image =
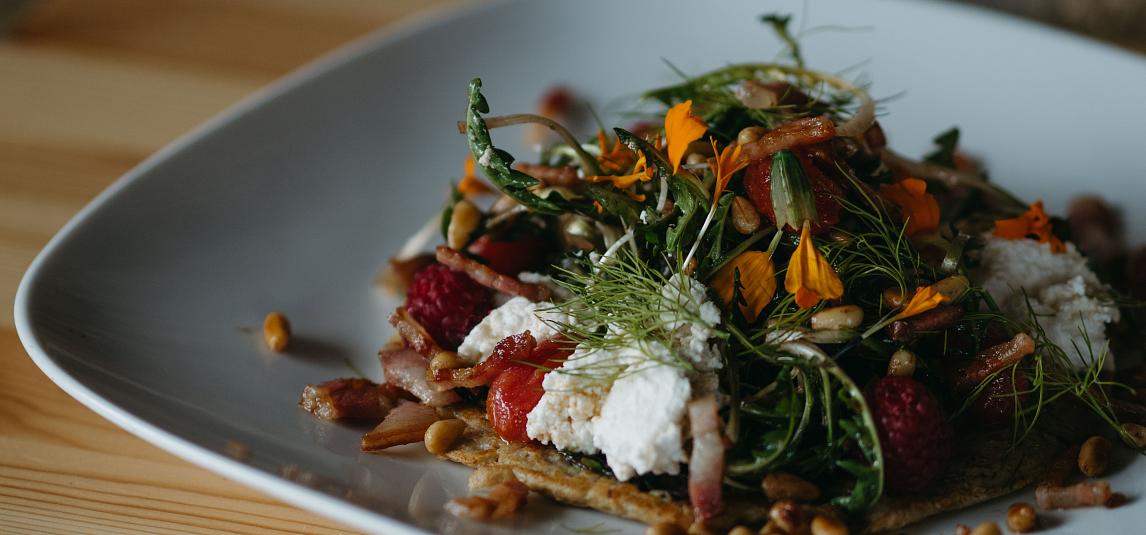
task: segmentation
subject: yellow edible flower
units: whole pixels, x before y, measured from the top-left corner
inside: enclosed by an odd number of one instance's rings
[[[1065,245],[1059,238],[1054,235],[1050,219],[1044,210],[1042,201],[1040,200],[1031,205],[1025,213],[1015,218],[996,221],[993,236],[1013,240],[1028,238],[1034,239],[1040,243],[1049,243],[1053,253],[1062,253],[1066,251]]]
[[[692,100],[687,100],[670,108],[666,114],[664,127],[668,145],[668,158],[673,167],[674,175],[678,172],[680,164],[689,144],[701,138],[708,128],[704,121],[691,113]]]
[[[927,185],[925,181],[914,178],[908,178],[891,185],[885,185],[880,188],[880,194],[899,207],[906,222],[906,235],[911,236],[932,232],[938,229],[940,221],[940,212],[938,203],[934,196],[926,192]]]
[[[642,153],[637,160],[633,169],[633,173],[628,175],[596,175],[588,177],[588,180],[592,182],[611,182],[617,189],[628,189],[637,182],[646,182],[652,179],[655,175],[655,170],[648,165],[645,157]]]
[[[734,296],[734,287],[738,270],[741,286],[741,295],[745,301],[739,307],[742,313],[749,322],[754,322],[772,299],[777,285],[774,266],[770,254],[762,251],[746,251],[733,259],[714,275],[711,285],[725,304],[730,305]]]
[[[810,222],[804,221],[801,228],[801,234],[799,243],[789,262],[785,279],[785,289],[795,296],[796,303],[802,308],[809,308],[826,299],[837,299],[843,296],[843,285],[841,280],[825,257],[814,245],[810,232]]]
[[[487,184],[475,175],[475,164],[472,155],[467,155],[464,165],[464,174],[457,186],[457,190],[467,198],[471,198],[475,196],[487,194],[495,192],[494,188]]]
[[[718,152],[715,139],[709,138],[714,152],[717,156],[713,160],[713,171],[715,179],[715,188],[713,198],[714,205],[718,202],[721,195],[725,189],[733,174],[748,165],[747,160],[741,159],[741,147],[739,144],[727,146],[722,150]]]
[[[925,287],[918,287],[901,312],[894,317],[897,319],[902,319],[918,315],[933,309],[942,303],[947,299],[933,284]]]

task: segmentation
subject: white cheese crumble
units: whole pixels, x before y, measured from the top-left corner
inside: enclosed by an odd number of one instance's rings
[[[527,416],[526,432],[530,437],[553,445],[559,449],[591,454],[599,451],[593,440],[593,420],[599,413],[601,404],[608,393],[617,372],[615,356],[609,352],[586,350],[579,346],[558,370],[546,374],[542,384],[544,393],[538,403]]]
[[[523,297],[513,297],[499,307],[494,309],[469,332],[457,350],[459,357],[466,362],[476,362],[485,358],[491,353],[495,345],[506,337],[518,334],[528,330],[538,342],[551,338],[557,334],[557,328],[562,323],[568,323],[569,317],[551,308],[555,305],[549,302],[534,303]]]
[[[561,449],[589,453],[602,452],[615,475],[621,482],[645,473],[676,474],[685,460],[685,408],[693,396],[715,391],[718,383],[715,371],[722,366],[721,354],[711,340],[720,321],[720,310],[708,299],[703,284],[688,277],[673,276],[663,288],[661,318],[673,348],[656,341],[634,341],[619,348],[588,350],[580,346],[561,367],[548,374],[543,382],[544,395],[527,417],[527,435]],[[628,335],[611,324],[608,331],[619,338]]]
[[[679,474],[681,463],[687,460],[683,444],[683,423],[686,405],[691,398],[691,384],[681,368],[654,362],[645,362],[634,365],[616,380],[600,408],[600,415],[594,420],[593,431],[594,445],[604,453],[608,463],[618,480],[625,481],[639,474],[653,473],[664,474]]]
[[[1010,240],[987,235],[980,268],[973,274],[975,281],[991,294],[1003,312],[1014,321],[1025,322],[1029,319],[1027,299],[1051,342],[1061,348],[1077,368],[1087,368],[1092,360],[1107,350],[1106,324],[1119,320],[1119,311],[1109,300],[1107,291],[1073,244],[1066,243],[1066,252],[1057,254],[1051,252],[1049,245],[1026,239]],[[1114,359],[1108,355],[1106,365],[1112,368]]]
[[[480,166],[486,167],[490,165],[493,152],[492,147],[487,147],[483,152],[479,158],[478,162]]]

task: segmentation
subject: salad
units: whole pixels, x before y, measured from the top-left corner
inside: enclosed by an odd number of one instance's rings
[[[528,491],[642,521],[663,530],[752,528],[771,533],[838,533],[893,530],[927,517],[1038,484],[1038,509],[1116,505],[1120,498],[1101,477],[1114,443],[1141,450],[1146,443],[1146,413],[1134,394],[1139,381],[1115,374],[1114,354],[1132,356],[1118,335],[1134,330],[1136,304],[1114,287],[1126,282],[1107,261],[1120,255],[1093,245],[1112,236],[1084,224],[1111,213],[1100,201],[1088,200],[1089,217],[1068,221],[1049,216],[1040,201],[1017,200],[958,149],[958,129],[937,136],[935,150],[918,162],[893,151],[876,118],[877,103],[861,85],[806,66],[784,16],[764,16],[788,47],[789,62],[729,65],[643,94],[658,109],[629,124],[580,138],[561,124],[574,98],[564,90],[549,94],[540,113],[493,115],[480,78],[469,83],[465,118],[457,124],[470,146],[464,175],[452,186],[445,208],[393,258],[382,283],[406,296],[391,318],[398,337],[380,352],[385,380],[340,379],[306,387],[300,405],[320,417],[381,419],[361,442],[365,452],[422,441],[430,452],[477,468],[470,485],[487,491],[450,502],[450,513],[483,521],[509,517],[525,503]],[[522,163],[493,143],[492,131],[517,124],[549,131],[534,163]],[[1006,518],[1013,532],[1034,529],[1038,512],[1027,503]],[[439,231],[444,242],[431,255],[421,252]],[[1072,242],[1072,226],[1089,237]]]

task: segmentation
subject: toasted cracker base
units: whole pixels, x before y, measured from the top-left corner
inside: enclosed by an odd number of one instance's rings
[[[511,469],[515,477],[531,489],[564,503],[589,508],[649,524],[671,522],[687,528],[693,524],[694,518],[690,504],[659,493],[643,491],[636,487],[573,465],[554,449],[535,445],[508,443],[500,439],[491,428],[482,409],[477,407],[452,407],[453,414],[467,423],[467,430],[444,458],[475,468],[493,466]],[[959,445],[962,453],[952,461],[944,477],[928,496],[886,497],[863,518],[863,533],[874,533],[895,530],[942,512],[960,509],[1013,492],[1034,482],[1045,470],[1048,463],[1064,447],[1060,441],[1048,435],[1034,433],[1018,447],[1012,450],[1008,437],[977,438],[971,443]],[[758,525],[765,521],[770,504],[762,500],[749,502],[730,503],[722,516],[705,522],[707,527],[720,528],[739,524]]]

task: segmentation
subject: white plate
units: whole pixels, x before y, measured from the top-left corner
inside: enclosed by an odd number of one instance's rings
[[[175,454],[299,506],[370,531],[391,533],[420,531],[501,532],[515,527],[543,533],[596,526],[640,532],[636,524],[535,499],[527,516],[492,527],[451,521],[440,512],[445,499],[464,490],[466,469],[430,459],[417,445],[376,456],[358,453],[360,429],[318,421],[295,407],[302,385],[350,374],[346,360],[372,376],[380,372],[374,352],[391,335],[385,319],[392,306],[370,288],[375,269],[441,204],[448,180],[458,177],[466,147],[453,128],[463,108],[469,78],[481,75],[494,112],[529,110],[544,87],[563,81],[611,113],[616,97],[675,80],[661,58],[692,74],[731,62],[772,59],[780,46],[755,17],[768,8],[795,12],[808,27],[834,25],[863,31],[818,31],[805,36],[805,55],[817,67],[833,71],[862,62],[877,97],[908,92],[885,105],[885,128],[901,151],[919,155],[936,133],[958,123],[968,147],[988,160],[993,176],[1026,197],[1045,197],[1053,210],[1077,192],[1096,190],[1129,206],[1144,202],[1146,115],[1140,92],[1146,85],[1146,64],[1140,58],[1046,29],[953,5],[925,2],[795,1],[643,4],[599,2],[496,3],[413,25],[354,44],[248,100],[152,157],[93,201],[41,253],[21,284],[15,309],[19,334],[36,363],[60,386],[101,415]],[[1059,532],[1120,532],[1145,520],[1146,463],[1138,461],[1113,476],[1113,485],[1137,500],[1117,511],[1089,510],[1059,515]],[[251,331],[269,310],[282,310],[292,320],[300,344],[288,355],[270,355]],[[949,531],[954,523],[1001,518],[1006,499],[915,528],[919,532]],[[1135,237],[1146,237],[1146,211],[1127,212]],[[250,455],[239,461],[224,454],[229,442],[244,444]],[[527,158],[516,133],[501,133],[498,140]]]

